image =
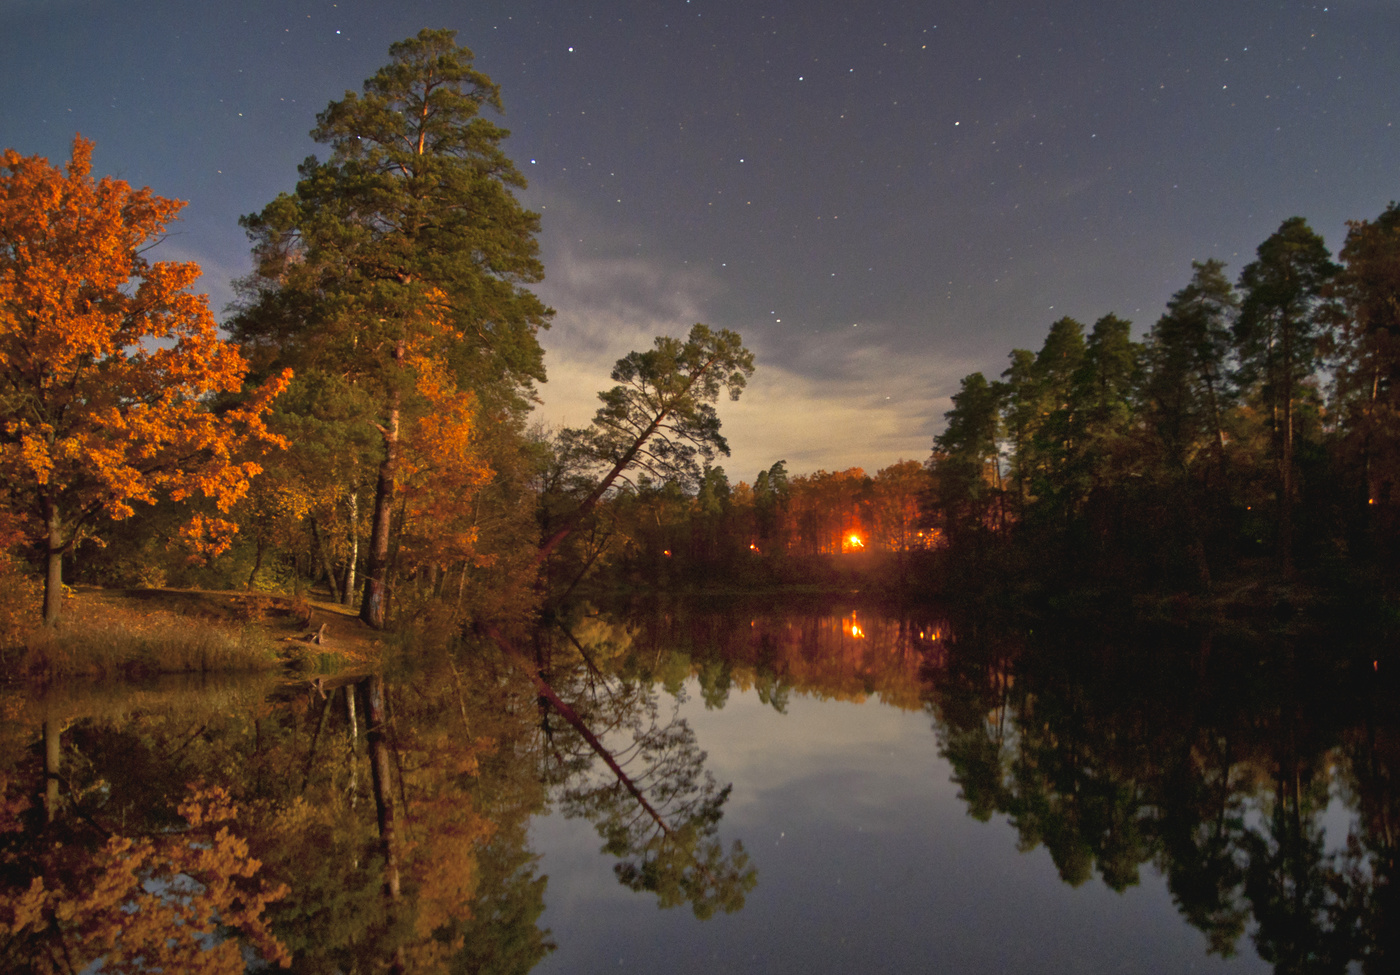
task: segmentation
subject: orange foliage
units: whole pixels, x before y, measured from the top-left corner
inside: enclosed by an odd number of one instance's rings
[[[247,365],[235,347],[219,339],[205,296],[187,291],[201,273],[196,263],[148,262],[144,251],[158,241],[183,204],[108,177],[96,182],[90,175],[92,143],[78,137],[66,170],[7,149],[0,172],[0,372],[4,421],[0,433],[0,473],[31,496],[35,513],[47,523],[31,534],[66,549],[84,523],[99,514],[121,519],[133,515],[133,505],[167,495],[178,501],[197,493],[212,499],[225,513],[245,492],[260,466],[239,456],[249,440],[276,441],[261,419],[274,397],[285,387],[290,374],[274,378],[244,404],[216,413],[208,408],[209,395],[239,392]]]
[[[42,973],[75,972],[101,957],[103,973],[156,971],[234,975],[245,970],[239,939],[220,939],[221,931],[235,931],[267,961],[287,966],[291,957],[269,931],[262,915],[266,905],[287,895],[286,887],[248,884],[262,864],[249,855],[247,843],[228,829],[237,812],[225,789],[193,789],[179,810],[191,828],[187,832],[151,838],[112,837],[93,855],[77,846],[54,842],[38,855],[37,872],[27,886],[0,891],[0,943],[27,953],[31,968]]]
[[[450,956],[461,949],[459,922],[469,916],[479,882],[478,851],[492,836],[495,825],[478,810],[470,785],[479,772],[479,758],[495,749],[493,740],[471,736],[466,729],[449,726],[418,729],[400,740],[404,773],[404,791],[407,797],[403,851],[406,878],[414,894],[413,931],[404,948],[409,971],[432,971],[444,967]]]
[[[879,471],[872,482],[867,505],[867,517],[869,528],[879,546],[887,551],[897,551],[928,547],[919,529],[921,513],[920,499],[928,490],[928,475],[921,462],[908,460],[898,462]]]
[[[459,391],[441,363],[427,357],[410,357],[417,379],[417,393],[427,403],[425,412],[412,422],[404,439],[399,474],[405,511],[403,543],[411,559],[424,563],[450,564],[475,559],[476,530],[472,498],[491,477],[491,470],[477,449],[475,436],[476,398],[470,391]]]

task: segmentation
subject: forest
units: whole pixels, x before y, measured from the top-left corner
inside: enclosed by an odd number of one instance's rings
[[[457,621],[524,620],[540,593],[586,587],[860,587],[930,594],[1027,578],[1048,552],[1085,585],[1204,593],[1228,579],[1382,580],[1389,575],[1396,519],[1400,208],[1352,224],[1336,260],[1302,217],[1286,220],[1232,280],[1220,260],[1202,260],[1143,337],[1113,313],[1088,326],[1066,317],[1052,324],[1040,350],[1013,350],[1000,377],[966,376],[926,460],[905,460],[870,475],[859,469],[791,474],[783,460],[736,484],[716,462],[729,452],[714,403],[739,396],[755,362],[736,333],[701,326],[619,360],[591,427],[550,431],[530,422],[534,392],[547,375],[538,336],[554,315],[530,290],[542,277],[538,218],[515,197],[525,181],[502,147],[507,133],[488,118],[501,93],[448,31],[427,31],[392,48],[390,65],[318,115],[313,135],[329,152],[302,163],[295,187],[244,219],[254,265],[222,325],[188,288],[199,268],[147,258],[183,204],[90,173],[91,144],[76,138],[67,168],[6,151],[0,275],[6,428],[0,436],[7,590],[29,599],[42,579],[44,619],[58,619],[65,584],[297,591],[319,585],[379,630],[426,612]]]

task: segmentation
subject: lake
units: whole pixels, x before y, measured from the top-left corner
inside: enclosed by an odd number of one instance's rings
[[[156,844],[147,873],[204,877],[179,858],[213,826],[189,819],[190,784],[226,787],[238,810],[225,821],[261,864],[234,886],[287,885],[265,908],[268,929],[303,971],[435,970],[485,972],[1221,972],[1393,970],[1397,908],[1394,887],[1400,748],[1392,690],[1364,632],[1339,638],[1334,627],[1270,621],[1266,626],[1007,622],[944,611],[810,601],[799,603],[655,603],[621,612],[579,612],[512,652],[427,653],[386,676],[378,712],[365,683],[341,679],[184,682],[8,695],[3,925],[27,893],[36,861],[54,890],[115,874],[101,852],[115,835]],[[104,913],[91,907],[93,931],[165,910],[147,878],[135,877]],[[59,747],[59,794],[44,782],[45,744]],[[28,928],[29,947],[63,937]]]

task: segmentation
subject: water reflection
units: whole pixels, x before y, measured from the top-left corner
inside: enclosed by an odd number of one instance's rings
[[[757,878],[740,841],[734,841],[727,852],[717,834],[729,794],[704,767],[706,758],[687,722],[673,708],[664,707],[654,681],[620,675],[617,654],[627,643],[625,629],[618,631],[593,619],[561,621],[557,631],[537,634],[536,651],[541,730],[559,805],[566,816],[589,819],[604,841],[603,851],[618,859],[614,872],[621,883],[632,890],[654,892],[662,908],[688,903],[698,918],[739,910]],[[566,726],[556,725],[553,715],[563,718]]]
[[[101,957],[104,971],[244,971],[244,952],[306,972],[435,971],[470,963],[476,971],[527,971],[549,950],[547,936],[536,927],[544,885],[524,844],[525,822],[545,801],[531,765],[511,758],[511,693],[507,682],[480,682],[487,694],[469,693],[462,668],[396,681],[386,694],[379,678],[268,682],[112,690],[68,688],[64,695],[35,701],[20,693],[4,697],[6,741],[0,847],[0,970],[74,973]]]
[[[9,971],[77,971],[93,957],[165,957],[167,971],[215,960],[241,971],[240,943],[275,962],[284,950],[297,971],[521,972],[588,968],[569,939],[695,945],[696,969],[840,971],[878,956],[883,971],[925,971],[930,963],[1037,970],[1108,965],[1082,945],[1049,946],[1044,919],[1075,910],[1165,944],[1167,927],[1200,932],[1181,956],[1148,949],[1131,967],[1159,971],[1209,952],[1241,969],[1266,964],[1281,972],[1393,971],[1397,964],[1396,836],[1400,748],[1393,694],[1365,638],[1293,625],[1267,633],[1167,626],[1009,625],[990,618],[863,606],[700,606],[692,602],[605,613],[586,607],[529,636],[524,648],[478,644],[390,677],[210,683],[4,694],[0,825],[0,968]],[[585,855],[541,862],[530,832],[549,808],[586,827]],[[574,904],[576,883],[591,899],[573,915],[546,907],[555,896]],[[1038,857],[1048,857],[1060,894],[1037,886]],[[763,940],[783,951],[747,962],[749,948]],[[631,904],[690,908],[643,918]],[[551,922],[568,935],[553,960]],[[612,893],[588,885],[602,870]]]
[[[972,815],[983,819],[1002,812],[1016,830],[1022,850],[1044,844],[1066,884],[1082,885],[1095,873],[1115,891],[1137,883],[1144,864],[1163,874],[1181,915],[1205,934],[1211,952],[1228,957],[1250,939],[1261,958],[1281,971],[1340,972],[1360,960],[1363,972],[1395,970],[1395,893],[1395,711],[1363,644],[1349,643],[1339,630],[1239,635],[1158,627],[1110,631],[1045,627],[1029,638],[1018,632],[984,631],[959,643],[926,673],[936,732]],[[1343,839],[1328,835],[1324,826],[1344,804],[1360,812]]]

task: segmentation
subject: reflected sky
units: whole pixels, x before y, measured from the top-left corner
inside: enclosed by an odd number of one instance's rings
[[[1076,889],[1063,885],[1044,847],[1020,854],[1015,831],[1000,814],[984,825],[968,817],[947,763],[940,757],[929,714],[867,702],[822,701],[794,694],[783,715],[762,703],[754,691],[733,692],[723,710],[706,710],[693,681],[681,709],[710,757],[707,766],[720,782],[735,785],[721,828],[724,841],[742,840],[759,872],[744,910],[698,923],[686,909],[657,910],[655,899],[620,887],[591,824],[552,814],[532,824],[532,843],[549,878],[542,926],[549,927],[559,947],[535,972],[993,972],[1268,972],[1245,940],[1235,958],[1224,960],[1206,955],[1205,938],[1179,916],[1159,875],[1145,867],[1140,884],[1118,895],[1096,879]]]

